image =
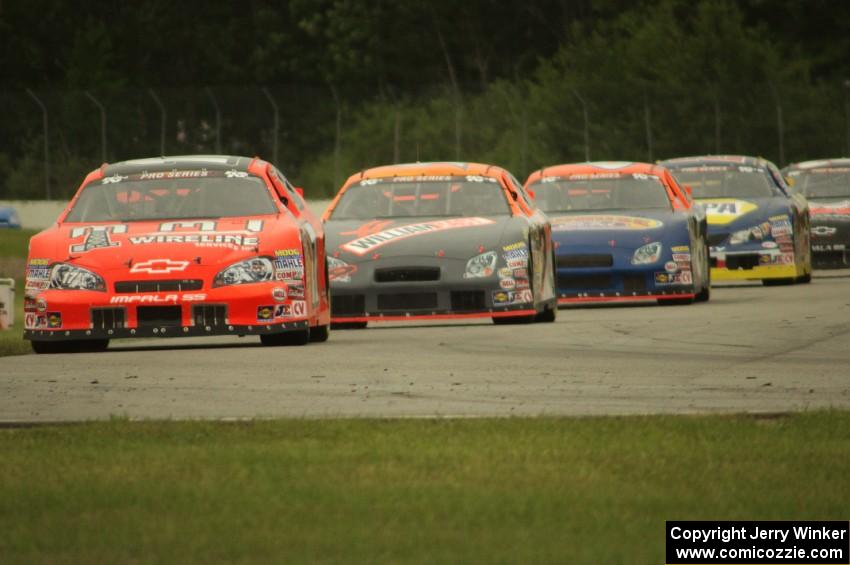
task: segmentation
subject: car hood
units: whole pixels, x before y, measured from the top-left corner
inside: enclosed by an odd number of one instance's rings
[[[379,258],[410,256],[442,257],[464,259],[494,248],[499,245],[523,241],[527,238],[527,229],[524,220],[508,216],[470,217],[401,218],[368,220],[330,220],[325,223],[328,253],[350,262],[357,262]]]
[[[604,244],[612,247],[637,248],[651,242],[664,240],[675,230],[675,226],[687,221],[687,215],[666,210],[612,210],[599,213],[591,213],[587,211],[549,214],[552,225],[553,239],[560,249],[579,245],[592,246]]]
[[[137,275],[178,276],[190,265],[201,267],[221,267],[248,257],[263,255],[274,256],[279,250],[297,246],[300,254],[300,231],[290,219],[283,216],[259,216],[248,218],[232,218],[197,221],[162,221],[107,224],[59,224],[33,238],[30,248],[30,258],[35,259],[43,257],[53,261],[68,262],[104,273],[124,270]]]
[[[786,215],[790,212],[790,201],[780,197],[770,197],[766,198],[709,198],[696,200],[705,208],[709,232],[730,232],[751,227],[763,222],[768,221],[771,216]]]

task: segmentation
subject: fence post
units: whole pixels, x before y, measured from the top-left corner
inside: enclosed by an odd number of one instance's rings
[[[99,108],[101,127],[101,159],[102,163],[106,163],[108,161],[107,156],[107,116],[104,105],[88,91],[84,91],[84,94]]]
[[[584,138],[585,160],[586,162],[590,162],[589,133],[589,120],[587,106],[584,99],[575,88],[571,88],[572,93],[579,101],[582,107],[584,122]]]
[[[150,96],[154,101],[160,110],[161,120],[160,145],[160,156],[165,156],[165,138],[167,118],[167,113],[165,107],[156,93],[152,88],[148,88],[148,92]]]
[[[47,200],[51,200],[50,170],[49,149],[49,143],[48,112],[46,107],[43,102],[39,99],[31,89],[27,88],[26,91],[28,95],[32,98],[41,109],[43,116],[44,157],[45,196]]]
[[[774,100],[776,111],[779,158],[779,166],[783,167],[785,163],[784,130],[784,124],[783,111],[778,91],[772,80],[767,82]]]
[[[205,91],[213,106],[215,113],[215,150],[217,154],[221,154],[221,119],[220,108],[212,90],[210,87],[206,87]]]
[[[263,87],[262,91],[269,102],[273,110],[273,138],[272,161],[278,167],[278,148],[279,126],[279,109],[277,104],[267,87]]]

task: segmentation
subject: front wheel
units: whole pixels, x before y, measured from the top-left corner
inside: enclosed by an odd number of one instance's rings
[[[322,325],[311,328],[309,340],[312,342],[326,342],[330,335],[330,329],[329,325]]]
[[[538,313],[535,317],[535,322],[542,323],[552,323],[556,321],[557,313],[557,306],[553,305],[552,307],[548,307],[544,306],[544,310]]]

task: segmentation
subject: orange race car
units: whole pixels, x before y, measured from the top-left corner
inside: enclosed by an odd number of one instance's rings
[[[550,225],[516,179],[503,168],[484,164],[443,162],[394,165],[370,169],[350,176],[324,215],[333,298],[332,321],[337,324],[363,328],[369,321],[391,321],[420,319],[490,317],[497,323],[539,321],[554,321],[556,310]]]
[[[527,191],[535,193],[537,202],[550,218],[556,252],[557,288],[560,303],[654,300],[667,304],[683,304],[710,299],[710,281],[706,217],[701,207],[694,205],[689,193],[681,187],[665,168],[653,164],[625,162],[592,162],[547,167],[530,175],[526,182]]]
[[[55,225],[31,238],[25,286],[25,336],[38,353],[104,350],[112,338],[166,337],[258,334],[265,345],[294,344],[327,340],[329,328],[329,299],[322,223],[307,209],[301,195],[273,165],[256,158],[217,156],[190,156],[143,159],[105,165],[90,173]]]

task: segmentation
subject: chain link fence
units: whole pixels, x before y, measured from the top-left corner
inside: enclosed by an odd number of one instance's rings
[[[399,95],[387,89],[356,85],[334,88],[322,85],[206,86],[179,88],[148,88],[0,91],[0,104],[7,112],[0,125],[0,200],[68,199],[87,172],[106,162],[157,155],[219,153],[260,156],[274,162],[313,199],[332,195],[349,174],[370,166],[394,162],[440,160],[486,161],[506,166],[520,178],[547,164],[588,160],[654,160],[695,153],[740,153],[766,156],[781,165],[803,159],[850,154],[850,84],[777,86],[770,83],[733,89],[706,85],[686,85],[674,92],[653,87],[589,82],[544,88],[525,82],[498,81],[484,88],[429,84],[413,94]]]

